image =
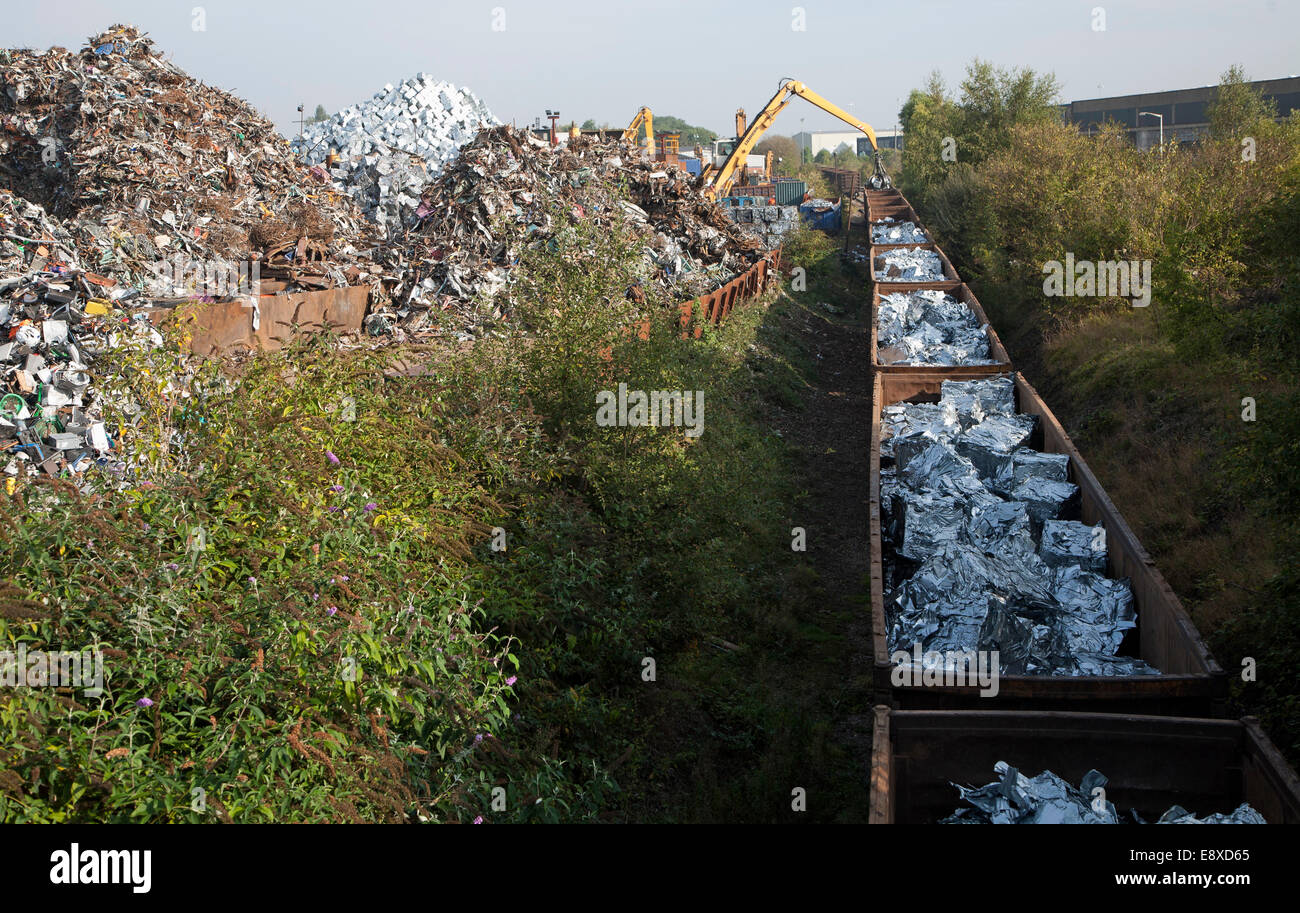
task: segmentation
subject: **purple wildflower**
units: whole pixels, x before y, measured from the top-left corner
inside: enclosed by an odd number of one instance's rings
[[[377,509],[377,504],[374,502],[369,502],[364,506],[364,510],[368,512],[373,511]]]
[[[154,702],[150,698],[146,697],[141,697],[136,703],[138,707],[145,708],[153,706]]]
[[[505,684],[508,686],[513,686],[517,680],[517,676],[511,676],[506,679]]]
[[[327,614],[332,617],[338,612],[337,606],[330,606],[327,610]]]
[[[331,486],[331,490],[337,493],[340,493],[344,491],[344,487],[340,483],[335,485]]]
[[[332,465],[339,465],[340,461],[338,457],[331,451],[327,450],[325,454],[327,458]]]
[[[474,819],[473,824],[482,824],[484,819],[480,816],[478,816]]]

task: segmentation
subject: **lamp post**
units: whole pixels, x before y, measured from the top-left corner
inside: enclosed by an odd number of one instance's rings
[[[546,109],[546,115],[551,121],[549,144],[553,146],[557,145],[556,122],[561,113],[557,110],[553,111]]]
[[[1163,154],[1163,115],[1151,112],[1139,112],[1139,116],[1149,116],[1156,117],[1159,122],[1159,136],[1161,153]]]

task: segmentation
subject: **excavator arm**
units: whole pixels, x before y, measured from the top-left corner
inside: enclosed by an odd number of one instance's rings
[[[714,198],[726,195],[735,179],[739,170],[743,168],[750,153],[781,111],[797,96],[806,100],[864,133],[870,141],[875,157],[875,172],[870,183],[873,188],[890,187],[891,181],[884,169],[875,133],[870,125],[859,120],[797,81],[787,80],[743,132],[731,154],[720,168],[705,175],[705,193]]]
[[[653,116],[651,110],[648,106],[642,106],[623,134],[622,139],[626,141],[637,142],[640,129],[644,126],[646,137],[645,149],[648,155],[653,157],[655,153],[655,141],[653,127]]]

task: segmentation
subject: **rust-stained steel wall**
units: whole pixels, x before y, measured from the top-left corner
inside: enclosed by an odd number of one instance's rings
[[[254,329],[254,309],[245,301],[218,302],[193,310],[191,350],[196,356],[220,355],[237,351],[278,350],[295,332],[312,333],[327,329],[340,333],[359,333],[369,300],[369,288],[358,286],[319,291],[286,293],[260,296],[257,300],[258,327]],[[172,309],[157,308],[149,312],[151,322],[160,323],[175,313]]]
[[[716,325],[722,323],[737,305],[760,295],[779,275],[781,252],[778,248],[769,253],[744,273],[712,292],[678,304],[681,326],[688,331],[696,314],[700,313],[707,322]],[[697,323],[692,334],[697,338],[702,335],[703,325]]]

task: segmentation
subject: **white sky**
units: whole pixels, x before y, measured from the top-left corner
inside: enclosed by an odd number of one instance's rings
[[[729,136],[738,105],[753,116],[773,94],[781,77],[792,76],[881,130],[893,128],[900,102],[936,68],[954,88],[972,57],[1057,73],[1063,101],[1214,84],[1231,63],[1241,63],[1252,80],[1300,73],[1300,3],[1295,0],[1084,0],[911,0],[907,2],[800,0],[807,31],[794,31],[794,2],[711,0],[606,0],[424,0],[317,0],[311,3],[270,0],[29,0],[7,12],[0,46],[79,48],[88,37],[118,22],[137,25],[190,74],[248,99],[288,134],[296,132],[296,104],[337,109],[368,98],[384,85],[421,72],[473,89],[502,120],[529,123],[549,106],[570,119],[626,124],[642,103]],[[798,99],[778,118],[772,133],[842,128],[841,122]],[[1097,6],[1105,10],[1105,31],[1092,29]],[[504,11],[504,30],[493,30],[495,9]],[[200,8],[206,30],[193,29]]]

